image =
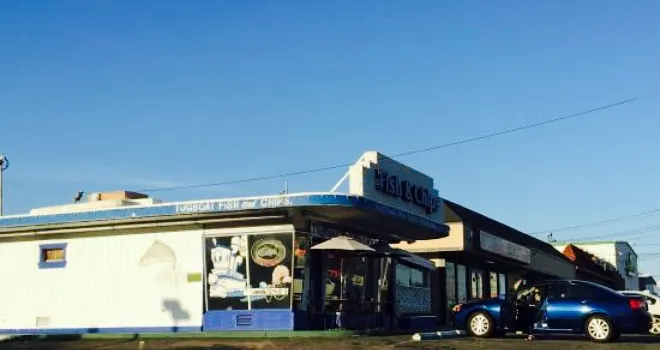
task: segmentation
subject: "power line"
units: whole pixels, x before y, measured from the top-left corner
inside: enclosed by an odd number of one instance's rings
[[[31,196],[25,191],[24,190],[17,180],[12,178],[8,176],[8,179],[16,191],[20,193],[26,202],[27,206],[33,207],[33,202]]]
[[[401,153],[390,156],[392,158],[398,158],[414,154],[447,148],[495,137],[546,125],[609,109],[655,96],[655,92],[650,94],[624,100],[579,112],[534,123],[465,139],[453,142],[416,150]],[[229,185],[241,183],[261,181],[302,175],[349,167],[353,163],[348,163],[299,171],[252,178],[240,179],[214,183],[199,184],[183,186],[176,186],[137,190],[140,192],[157,192],[178,190]]]
[[[655,209],[653,210],[647,211],[639,213],[599,221],[571,226],[561,227],[547,230],[537,231],[528,234],[532,235],[536,235],[566,231],[597,227],[606,225],[613,224],[636,219],[645,218],[649,216],[653,216],[660,215],[660,209]]]
[[[579,241],[599,239],[611,238],[615,237],[626,236],[626,239],[632,239],[629,237],[645,233],[654,232],[660,230],[660,225],[656,224],[636,229],[631,229],[614,232],[599,235],[583,237],[579,237],[574,239],[575,241]],[[571,241],[562,240],[558,241],[566,243]],[[636,238],[642,238],[646,236],[641,237]]]

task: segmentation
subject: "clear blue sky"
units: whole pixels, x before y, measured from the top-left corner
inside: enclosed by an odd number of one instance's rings
[[[351,162],[367,149],[391,154],[426,147],[546,119],[653,92],[660,92],[660,2],[656,1],[338,1],[16,1],[0,4],[0,149],[14,161],[6,176],[6,212],[11,214],[70,201],[77,190],[136,189],[224,181]],[[581,118],[507,136],[400,159],[433,177],[442,195],[527,232],[582,223],[659,208],[660,99],[655,98]],[[268,194],[282,190],[284,179],[208,189],[158,193],[165,200]],[[339,170],[288,179],[290,191],[328,190],[343,173]],[[660,215],[615,226],[555,233],[558,239],[580,238],[660,224]],[[639,254],[660,252],[659,230],[636,240]]]

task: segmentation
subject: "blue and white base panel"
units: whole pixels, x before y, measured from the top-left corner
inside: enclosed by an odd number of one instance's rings
[[[202,326],[193,326],[191,327],[121,327],[99,328],[37,328],[15,329],[0,329],[0,334],[9,335],[65,335],[88,334],[136,334],[159,333],[175,333],[198,332],[202,331]]]
[[[288,309],[272,309],[270,310],[234,310],[212,311],[205,313],[201,326],[189,326],[133,327],[83,328],[30,328],[0,329],[0,334],[5,335],[61,335],[94,334],[137,334],[160,333],[185,333],[231,331],[292,331],[294,327],[294,313]]]
[[[205,313],[203,321],[203,331],[265,331],[263,330],[271,331],[294,330],[294,313],[289,309],[271,309],[267,310],[233,310],[209,311]]]

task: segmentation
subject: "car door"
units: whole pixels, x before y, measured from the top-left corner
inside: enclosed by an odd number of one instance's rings
[[[579,284],[568,282],[558,282],[553,285],[552,291],[548,297],[545,313],[548,329],[557,332],[573,332],[579,329],[585,314],[588,310],[588,305],[593,296],[593,292],[586,286]]]
[[[514,299],[515,301],[515,294],[510,294],[503,298],[505,298],[501,306],[500,311],[500,323],[502,327],[508,330],[514,330],[516,327],[516,309]]]
[[[542,332],[547,326],[544,321],[544,308],[545,304],[544,301],[548,291],[549,284],[545,283],[533,284],[520,289],[516,294],[515,311],[517,317],[520,321],[517,326],[526,329],[527,325],[520,322],[534,321],[533,327]],[[534,297],[538,295],[538,299]]]

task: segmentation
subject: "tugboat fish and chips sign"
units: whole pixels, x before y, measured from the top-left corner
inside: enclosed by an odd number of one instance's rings
[[[265,238],[257,241],[252,245],[251,254],[252,260],[257,264],[264,267],[272,267],[281,263],[285,258],[287,253],[286,248],[280,240],[273,238]]]

